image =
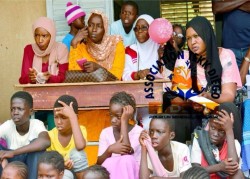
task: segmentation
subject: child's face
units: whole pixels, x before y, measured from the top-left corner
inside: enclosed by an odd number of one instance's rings
[[[1,179],[22,179],[22,178],[18,173],[18,169],[14,167],[11,166],[7,167],[9,166],[5,167],[2,173]]]
[[[136,10],[133,6],[129,5],[124,5],[121,10],[120,17],[121,20],[124,27],[132,27],[134,22],[135,22],[136,18],[137,18],[137,14]]]
[[[79,29],[81,29],[85,27],[85,16],[81,16],[83,17],[80,17],[73,21],[72,25],[76,28]]]
[[[225,132],[220,125],[220,124],[215,123],[214,120],[218,120],[216,119],[210,119],[209,122],[209,133],[210,139],[213,144],[217,146],[223,145],[225,138],[226,137]]]
[[[113,102],[110,106],[110,114],[111,124],[113,128],[115,128],[120,129],[121,125],[121,118],[123,111],[123,105],[114,103]]]
[[[40,163],[38,167],[38,179],[62,179],[63,177],[64,172],[60,172],[56,169],[50,164],[44,163]]]
[[[145,42],[149,39],[149,35],[148,30],[149,26],[146,20],[142,19],[139,19],[136,24],[134,29],[136,38],[140,43],[144,43]]]
[[[84,172],[83,177],[82,179],[103,179],[101,175],[99,173],[95,172],[87,171],[88,172]]]
[[[71,128],[70,119],[66,116],[60,113],[58,113],[54,111],[54,121],[57,128],[59,132],[63,133],[65,132],[69,132],[67,131],[71,130]]]
[[[149,132],[150,138],[151,136],[152,146],[153,146],[155,150],[159,151],[168,145],[169,145],[170,141],[170,140],[174,138],[174,132],[171,132],[169,126],[166,122],[162,121],[162,119],[152,119],[150,123]]]
[[[34,35],[35,41],[38,46],[40,50],[45,51],[47,48],[50,42],[51,36],[49,32],[45,29],[41,27],[39,27],[35,29],[35,31]]]
[[[14,98],[11,102],[11,106],[10,111],[11,109],[11,115],[12,119],[16,126],[21,126],[26,124],[29,125],[29,121],[31,113],[32,113],[32,109],[30,108],[25,100],[20,98]]]

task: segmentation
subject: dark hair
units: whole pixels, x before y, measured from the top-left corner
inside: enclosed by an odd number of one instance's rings
[[[102,179],[110,179],[110,174],[105,167],[104,167],[100,165],[95,165],[91,166],[83,170],[84,173],[93,172],[93,173],[97,173],[102,176]]]
[[[32,97],[28,92],[24,91],[19,91],[15,93],[14,93],[11,98],[11,102],[12,102],[14,98],[19,98],[24,99],[27,104],[29,107],[29,108],[33,108],[33,99]]]
[[[180,24],[174,24],[173,26],[173,30],[175,27],[179,27],[181,30],[183,35],[182,42],[177,46],[181,49],[183,47],[186,41],[186,31],[184,27]]]
[[[205,73],[207,82],[207,87],[211,86],[212,90],[214,85],[214,87],[220,87],[215,89],[212,93],[212,98],[214,94],[221,94],[221,86],[222,66],[220,60],[217,46],[216,39],[213,28],[211,24],[205,17],[201,16],[196,16],[190,21],[186,24],[186,29],[190,28],[191,26],[194,30],[201,38],[204,42],[206,46],[206,64],[207,65],[203,64],[205,72],[206,71],[208,71],[208,73]],[[193,53],[190,48],[188,48],[189,52],[189,56],[191,71],[192,87],[195,92],[200,92],[198,88],[197,81],[197,63],[202,61],[201,59],[197,59],[197,55]],[[215,72],[213,75],[209,75],[208,76],[210,70],[212,70]],[[213,80],[216,76],[218,80]]]
[[[126,5],[130,5],[134,7],[136,11],[137,16],[139,12],[139,9],[137,3],[133,1],[124,1],[121,8],[122,8]]]
[[[18,161],[15,161],[8,163],[5,168],[10,167],[16,168],[19,176],[21,176],[22,179],[27,179],[28,177],[28,169],[26,165],[22,162]]]
[[[113,104],[120,104],[124,106],[129,105],[131,105],[133,107],[134,111],[135,114],[136,110],[136,102],[134,96],[123,91],[122,92],[118,92],[114,94],[113,95],[111,99],[110,100],[110,105]]]
[[[152,118],[151,122],[152,121],[155,120],[160,120],[166,123],[167,126],[168,124],[170,131],[170,132],[174,132],[175,130],[175,120],[171,118],[164,118],[163,116],[159,116],[159,117]]]
[[[59,97],[56,101],[54,105],[54,108],[61,107],[63,106],[57,101],[61,101],[67,104],[68,105],[70,105],[71,102],[73,102],[73,106],[72,104],[75,113],[78,114],[78,104],[76,99],[75,98],[75,97],[68,95],[63,95]]]
[[[209,173],[203,168],[198,166],[194,166],[190,168],[186,171],[185,171],[183,176],[182,179],[210,179]]]
[[[64,171],[64,160],[61,154],[56,151],[47,151],[45,152],[40,156],[38,162],[38,167],[39,165],[39,164],[44,163],[52,165],[54,169],[56,169],[60,172]]]

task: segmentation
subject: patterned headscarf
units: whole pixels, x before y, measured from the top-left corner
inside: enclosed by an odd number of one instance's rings
[[[89,18],[90,19],[93,14],[95,14],[100,15],[103,21],[103,24],[105,32],[101,43],[99,44],[93,43],[89,38],[87,41],[87,50],[90,55],[102,66],[107,69],[111,69],[115,56],[115,52],[116,46],[119,41],[122,41],[122,37],[118,35],[108,35],[108,19],[106,15],[102,12],[97,10],[93,10],[90,15]]]

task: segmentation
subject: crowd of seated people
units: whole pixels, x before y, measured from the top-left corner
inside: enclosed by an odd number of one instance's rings
[[[163,96],[163,113],[167,114],[169,106],[177,104],[202,114],[203,119],[188,119],[192,124],[195,120],[199,121],[185,135],[183,140],[179,140],[188,126],[188,122],[181,122],[170,117],[166,117],[156,114],[151,120],[147,130],[131,121],[137,121],[137,108],[134,96],[124,91],[113,94],[109,102],[109,117],[111,126],[104,129],[100,132],[97,160],[95,165],[89,167],[88,156],[85,150],[88,140],[86,127],[80,124],[81,113],[88,118],[98,111],[91,111],[90,115],[78,112],[78,103],[74,96],[66,95],[58,96],[53,108],[53,116],[55,127],[48,131],[40,119],[30,119],[33,112],[33,98],[28,92],[20,91],[14,93],[10,99],[10,110],[11,118],[0,125],[0,173],[1,179],[19,179],[54,178],[59,179],[66,178],[70,179],[109,178],[114,179],[185,178],[192,173],[200,174],[206,178],[231,178],[240,179],[244,177],[241,167],[242,120],[237,106],[233,103],[238,89],[244,85],[250,56],[249,49],[239,70],[234,52],[228,49],[217,46],[215,34],[211,24],[205,17],[197,16],[188,21],[185,28],[179,24],[173,24],[173,33],[167,44],[159,44],[153,41],[149,34],[149,26],[155,19],[147,14],[139,14],[138,5],[132,1],[126,1],[121,5],[120,20],[112,23],[110,34],[108,28],[108,18],[104,13],[98,10],[91,10],[85,25],[85,18],[86,14],[81,7],[70,2],[66,4],[65,17],[71,29],[61,43],[56,42],[56,28],[52,19],[45,17],[38,18],[32,26],[35,43],[27,45],[24,49],[21,73],[19,80],[19,84],[31,84],[64,83],[67,71],[82,71],[82,73],[92,73],[99,69],[103,69],[114,75],[120,81],[145,80],[150,71],[150,67],[154,66],[158,68],[162,78],[171,81],[171,85],[166,87]],[[218,108],[208,110],[204,107],[188,100],[179,92],[192,89],[193,93],[218,103]],[[191,147],[185,144],[186,140],[191,140]],[[86,59],[81,65],[76,61],[81,59]],[[187,41],[188,51],[183,48]],[[102,118],[103,114],[99,111],[98,118]]]

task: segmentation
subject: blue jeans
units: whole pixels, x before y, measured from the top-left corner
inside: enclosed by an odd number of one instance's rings
[[[240,69],[240,66],[244,57],[245,57],[247,51],[249,47],[244,47],[246,48],[237,49],[233,48],[229,48],[234,52],[235,55],[237,64],[239,69]]]
[[[10,162],[15,161],[19,161],[25,163],[27,165],[28,169],[28,179],[37,179],[37,168],[38,160],[40,156],[44,151],[39,151],[41,152],[34,152],[22,154],[14,156],[13,158],[7,159],[9,163]],[[0,150],[10,151],[10,149],[8,149],[0,145]],[[2,173],[2,168],[0,165],[0,177]]]

